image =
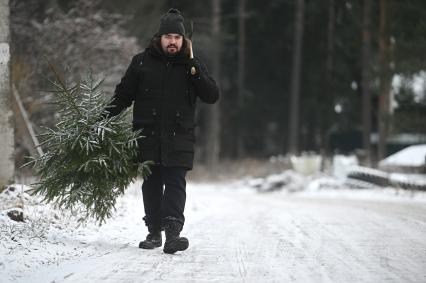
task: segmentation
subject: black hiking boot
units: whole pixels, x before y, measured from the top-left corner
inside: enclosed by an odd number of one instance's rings
[[[189,245],[189,242],[187,238],[179,236],[183,226],[182,224],[176,221],[169,221],[165,223],[165,227],[166,240],[164,245],[163,252],[169,254],[173,254],[177,252],[178,251],[183,251],[187,249]]]
[[[146,240],[140,242],[139,244],[139,248],[146,249],[153,249],[157,247],[161,247],[162,245],[162,240],[161,229],[155,229],[151,227],[148,227],[149,233],[146,237]]]

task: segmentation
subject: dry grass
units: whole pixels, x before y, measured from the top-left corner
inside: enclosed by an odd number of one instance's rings
[[[200,182],[207,181],[224,181],[240,179],[246,176],[259,177],[264,177],[268,175],[281,172],[287,169],[291,169],[290,161],[285,158],[277,161],[273,162],[268,159],[261,159],[245,158],[247,159],[235,160],[222,160],[216,168],[209,167],[204,164],[194,164],[194,169],[188,172],[187,177],[188,181]],[[15,183],[30,185],[38,180],[28,172],[19,172],[16,177]]]
[[[291,168],[291,163],[287,160],[283,160],[272,162],[268,159],[243,159],[239,160],[222,160],[215,168],[209,167],[203,164],[195,164],[194,169],[188,172],[188,180],[196,182],[207,181],[224,181],[238,179],[248,176],[257,177],[264,177],[274,173],[278,173]]]

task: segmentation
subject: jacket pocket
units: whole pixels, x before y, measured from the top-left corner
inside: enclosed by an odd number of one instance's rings
[[[187,138],[183,136],[174,136],[172,140],[172,145],[173,151],[178,152],[194,153],[194,142]]]
[[[195,138],[195,129],[196,125],[193,120],[187,120],[180,118],[182,117],[177,117],[175,124],[174,133],[174,135],[185,136],[188,138],[192,139],[194,142]]]

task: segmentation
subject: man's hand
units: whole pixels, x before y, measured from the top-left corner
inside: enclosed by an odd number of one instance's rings
[[[194,78],[199,78],[200,74],[200,64],[196,58],[191,58],[193,59],[189,59],[188,62],[187,67],[190,75]]]
[[[188,69],[191,76],[195,77],[199,77],[199,64],[196,62],[194,62],[194,56],[192,46],[192,40],[188,38],[186,38],[186,40],[188,47],[190,51],[190,58],[188,66],[190,67]]]

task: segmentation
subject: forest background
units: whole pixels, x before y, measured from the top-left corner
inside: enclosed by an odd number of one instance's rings
[[[91,70],[96,77],[105,79],[104,85],[105,95],[111,96],[133,55],[143,50],[157,30],[160,16],[172,7],[179,9],[185,18],[187,31],[191,20],[194,24],[194,53],[204,61],[220,87],[221,101],[214,108],[200,104],[197,116],[197,163],[217,165],[220,160],[236,160],[312,152],[329,157],[336,153],[356,153],[366,165],[371,165],[407,145],[426,142],[426,1],[418,0],[320,0],[276,0],[266,1],[244,0],[175,1],[165,0],[152,1],[142,0],[117,1],[107,0],[86,1],[78,0],[22,1],[10,0],[11,51],[11,76],[13,85],[19,93],[37,134],[41,132],[40,126],[54,126],[56,117],[54,107],[48,104],[52,94],[44,91],[48,86],[49,71],[45,58],[57,65],[68,79],[76,80]],[[17,125],[15,136],[16,146],[16,164],[18,168],[31,153]]]

